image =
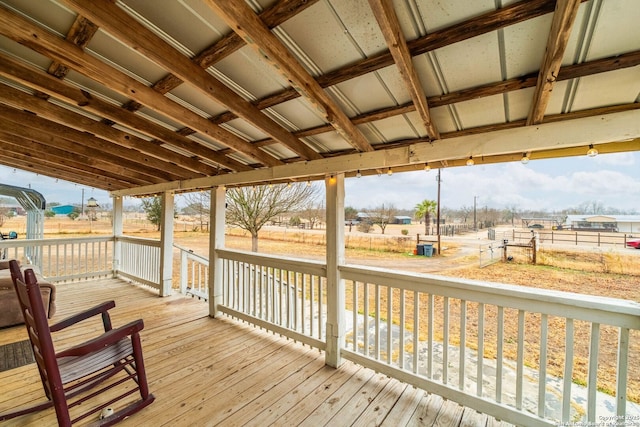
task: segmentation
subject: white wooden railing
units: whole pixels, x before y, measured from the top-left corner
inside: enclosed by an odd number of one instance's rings
[[[323,263],[237,251],[218,250],[218,254],[223,260],[223,298],[220,311],[318,348],[325,349],[325,331],[327,315],[326,284],[326,269]]]
[[[174,244],[174,247],[178,249],[180,254],[179,283],[179,287],[182,294],[195,296],[206,301],[209,297],[208,286],[209,288],[209,263],[208,259],[196,254],[191,250],[179,246]]]
[[[612,366],[605,367],[616,371],[615,398],[609,399],[618,419],[625,419],[628,387],[638,388],[637,373],[631,374],[628,368],[630,332],[640,339],[640,304],[634,302],[500,284],[446,278],[422,274],[401,273],[367,267],[347,266],[340,269],[345,285],[347,308],[353,313],[347,320],[347,335],[343,357],[465,405],[518,425],[545,426],[586,421],[595,425],[611,414],[597,411],[606,407],[599,395],[598,366],[600,354],[617,346],[617,357]],[[585,387],[574,384],[577,364],[586,363]],[[548,371],[550,366],[560,363],[562,375],[553,377]],[[637,345],[633,357],[639,358]]]
[[[120,246],[120,260],[116,270],[117,275],[136,281],[160,290],[160,277],[161,267],[160,252],[161,244],[160,240],[147,239],[135,237],[120,236],[115,240]]]
[[[160,244],[158,240],[124,237],[105,236],[101,237],[68,238],[54,239],[17,239],[0,241],[0,250],[6,259],[19,259],[23,265],[35,265],[50,282],[57,283],[66,281],[105,277],[111,277],[117,275],[160,289]],[[114,265],[115,244],[119,244],[121,253],[119,265]]]
[[[2,248],[6,250],[6,259],[19,259],[23,265],[35,265],[45,277],[52,282],[58,282],[108,276],[113,275],[113,264],[112,266],[114,241],[113,237],[91,237],[85,238],[11,240],[1,242]]]
[[[630,369],[640,359],[640,303],[545,290],[348,265],[339,268],[346,307],[329,307],[326,295],[326,267],[323,263],[227,250],[217,250],[223,267],[220,311],[321,349],[326,349],[326,324],[329,312],[345,312],[345,332],[341,350],[342,357],[514,424],[532,426],[551,426],[560,423],[586,422],[595,425],[603,420],[629,420],[627,396],[632,389],[636,394],[640,383],[637,374]],[[0,246],[9,256],[28,262],[27,254],[39,254],[40,269],[53,282],[114,275],[118,275],[159,288],[160,241],[127,237],[91,237],[67,239],[15,240],[3,241]],[[204,298],[208,296],[208,260],[181,249],[180,283],[183,291]],[[598,369],[613,370],[615,379],[612,384],[604,384]],[[119,251],[121,260],[116,269],[113,265],[113,255]],[[601,414],[600,409],[614,407],[614,413]]]
[[[223,260],[223,302],[219,307],[222,312],[319,348],[326,349],[325,324],[328,310],[343,310],[346,315],[342,357],[514,424],[530,426],[551,426],[581,422],[585,425],[627,417],[627,392],[639,384],[636,374],[629,371],[628,359],[639,360],[638,343],[632,346],[629,341],[640,339],[640,303],[500,284],[447,278],[350,265],[339,268],[344,287],[346,307],[328,307],[326,299],[326,267],[321,263],[218,249],[218,254]],[[207,294],[206,285],[198,284],[206,275],[197,266],[189,265],[189,286]],[[606,395],[597,390],[609,387],[598,376],[598,368],[615,370],[615,383]],[[610,353],[613,347],[615,355],[612,366],[602,366],[602,353]],[[202,258],[187,254],[181,259],[207,267],[208,263]],[[615,407],[613,412],[601,412],[606,407]],[[584,376],[579,371],[586,365]]]

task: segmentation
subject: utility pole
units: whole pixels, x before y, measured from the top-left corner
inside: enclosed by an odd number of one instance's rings
[[[477,231],[477,197],[479,196],[474,196],[474,231]]]
[[[436,179],[438,183],[437,192],[437,255],[441,255],[441,242],[440,223],[441,225],[440,216],[440,200],[441,178],[441,168],[439,168],[438,173]]]

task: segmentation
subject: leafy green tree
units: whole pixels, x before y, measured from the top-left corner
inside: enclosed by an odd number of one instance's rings
[[[252,238],[252,252],[258,252],[258,233],[264,225],[278,216],[301,209],[317,196],[317,190],[315,186],[309,186],[305,183],[294,183],[290,185],[264,185],[260,186],[231,188],[227,190],[226,195],[227,210],[226,215],[227,223],[240,228],[249,232]]]
[[[347,221],[353,221],[357,219],[357,216],[358,212],[355,208],[351,207],[345,207],[344,212],[346,222]]]
[[[162,205],[160,197],[156,196],[142,199],[142,210],[146,213],[147,219],[151,223],[156,226],[156,230],[159,231],[160,230],[162,214]]]
[[[431,215],[436,212],[437,205],[437,201],[426,199],[416,205],[415,210],[415,214],[416,218],[423,218],[425,225],[425,234],[428,235],[430,234],[429,230],[430,230]]]

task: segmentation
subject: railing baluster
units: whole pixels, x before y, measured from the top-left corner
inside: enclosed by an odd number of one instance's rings
[[[306,329],[307,309],[306,311],[307,291],[308,275],[304,274],[302,277],[301,302],[301,324],[302,328],[301,332],[306,335]]]
[[[465,369],[466,355],[466,315],[467,309],[466,300],[460,300],[460,332],[459,355],[459,375],[458,384],[460,390],[464,390]]]
[[[420,319],[420,307],[419,302],[420,298],[420,294],[418,291],[414,291],[413,296],[414,305],[413,310],[413,326],[414,330],[413,337],[413,373],[416,374],[418,373],[419,359],[419,335],[420,327],[419,329]]]
[[[399,327],[398,325],[399,332],[398,343],[399,341],[398,360],[398,366],[400,369],[404,369],[405,333],[405,290],[400,288],[399,303]]]
[[[616,415],[621,419],[626,413],[627,389],[628,354],[629,348],[629,328],[619,328],[618,353],[617,369],[616,404]]]
[[[572,318],[567,318],[565,328],[565,363],[563,383],[562,410],[562,421],[567,423],[570,419],[571,399],[574,348],[573,341],[574,343],[574,322]]]
[[[352,315],[352,325],[353,332],[352,330],[353,342],[353,350],[355,353],[358,349],[357,345],[359,332],[358,329],[358,318],[357,320],[358,313],[359,303],[358,305],[359,282],[353,281],[352,284],[352,297],[353,303],[352,301],[353,306]]]
[[[476,395],[481,397],[483,393],[484,367],[484,311],[485,307],[484,303],[478,303],[478,325],[477,332],[478,340],[476,382]]]
[[[587,385],[587,421],[591,422],[595,422],[596,416],[597,376],[598,363],[600,339],[600,324],[594,322],[591,326],[589,356],[589,361]]]
[[[428,320],[427,331],[428,351],[427,374],[428,378],[433,379],[433,364],[434,356],[433,352],[434,332],[434,296],[430,293],[428,296]]]
[[[547,362],[548,331],[548,315],[542,313],[541,318],[539,361],[538,407],[538,414],[540,417],[544,417],[545,410],[546,396]]]
[[[516,403],[515,405],[517,409],[522,409],[523,393],[524,367],[524,346],[525,324],[525,314],[524,310],[518,310],[518,334],[517,339],[516,384]]]
[[[496,397],[495,395],[496,402],[500,403],[502,400],[502,393],[503,371],[504,362],[503,357],[504,331],[504,308],[501,306],[497,306],[497,345],[496,368]]]
[[[387,330],[387,344],[386,348],[387,358],[387,364],[392,364],[392,338],[393,318],[392,303],[393,299],[392,294],[392,290],[391,286],[387,286],[387,318],[386,322]]]
[[[316,312],[315,305],[316,307],[315,284],[315,275],[311,275],[310,278],[309,290],[310,298],[310,336],[316,337],[315,330],[315,323],[313,320],[313,316]]]
[[[369,348],[369,284],[365,282],[363,285],[363,327],[364,353],[367,357],[370,353]]]
[[[442,372],[442,376],[443,384],[448,384],[448,372],[449,350],[449,297],[444,297],[443,302],[443,353]]]
[[[380,285],[376,284],[374,293],[375,293],[375,343],[374,356],[377,361],[380,357],[380,324],[381,320],[380,315],[381,315],[380,310],[381,309],[380,302]]]

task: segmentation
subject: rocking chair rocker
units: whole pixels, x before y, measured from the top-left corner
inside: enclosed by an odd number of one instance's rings
[[[11,261],[10,267],[44,389],[47,401],[0,414],[0,421],[42,410],[54,406],[59,426],[69,426],[92,415],[98,418],[98,413],[139,390],[141,398],[133,402],[127,401],[127,406],[104,418],[96,421],[95,425],[112,425],[139,411],[154,401],[154,396],[149,393],[144,365],[139,332],[144,328],[142,320],[135,321],[113,330],[108,311],[116,305],[110,301],[75,315],[49,327],[36,276],[32,269],[25,269],[23,278],[17,262]],[[101,313],[105,331],[102,335],[56,353],[53,344],[51,333],[60,330]],[[115,397],[112,391],[103,399],[98,399],[101,394],[126,383],[130,379],[135,383],[136,387],[127,387]],[[100,401],[81,413],[74,412],[72,420],[69,409],[78,406],[86,408],[86,402],[92,399]]]

